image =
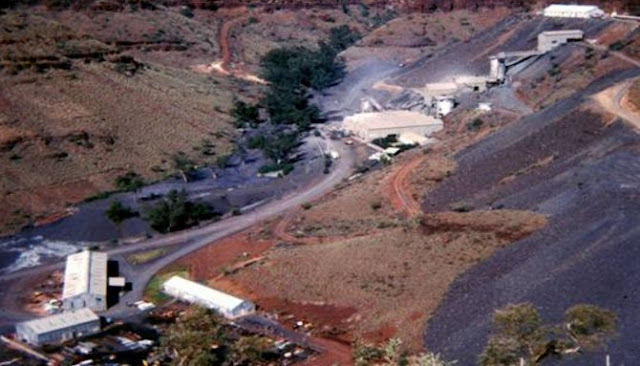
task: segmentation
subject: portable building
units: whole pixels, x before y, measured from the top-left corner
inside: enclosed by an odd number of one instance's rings
[[[106,310],[107,306],[107,268],[108,254],[106,253],[84,250],[84,251],[67,256],[62,297],[64,311],[84,308],[88,308],[97,312]]]
[[[163,284],[162,288],[164,292],[183,301],[199,305],[216,311],[225,317],[231,319],[255,312],[255,306],[251,301],[244,300],[195,282],[183,278],[178,276],[173,276]]]
[[[100,331],[100,318],[88,308],[66,312],[46,317],[18,323],[16,326],[16,331],[17,337],[21,340],[34,345],[53,344],[76,338],[93,334]]]

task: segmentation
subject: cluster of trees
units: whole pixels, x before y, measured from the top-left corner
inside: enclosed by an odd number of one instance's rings
[[[615,335],[617,324],[617,318],[614,313],[596,306],[587,304],[578,304],[567,309],[562,322],[558,324],[545,324],[535,307],[529,303],[507,305],[504,309],[497,310],[494,315],[493,324],[495,329],[479,359],[479,364],[483,366],[531,365],[540,365],[543,361],[555,356],[560,357],[567,354],[575,354],[579,352],[597,350],[605,346],[608,340]]]
[[[196,225],[201,221],[215,218],[219,215],[212,206],[206,203],[189,201],[188,196],[186,191],[171,190],[165,198],[149,209],[146,218],[152,228],[162,233],[177,231]]]
[[[188,193],[184,190],[171,190],[166,197],[153,206],[149,208],[144,217],[149,223],[151,227],[159,232],[164,233],[181,230],[196,225],[202,221],[216,218],[220,215],[211,205],[201,202],[193,202],[188,199]],[[139,213],[124,205],[118,200],[112,202],[110,206],[105,212],[106,217],[117,225],[129,218],[138,216]]]
[[[268,114],[270,122],[274,125],[292,125],[296,132],[276,132],[271,136],[263,137],[258,141],[250,142],[251,148],[261,148],[272,161],[268,170],[277,170],[293,166],[288,159],[298,146],[298,133],[309,129],[314,124],[322,121],[321,110],[310,102],[310,94],[312,90],[320,91],[338,82],[345,74],[344,61],[337,55],[359,39],[360,35],[345,25],[331,29],[328,41],[319,43],[316,49],[300,46],[285,47],[272,50],[261,58],[262,77],[269,82],[269,87],[259,104],[251,104],[241,101],[236,102],[231,112],[235,119],[235,126],[243,128],[250,127],[254,128],[263,122],[260,118],[259,107],[264,108]]]
[[[161,350],[169,360],[170,365],[198,366],[217,365],[254,365],[261,364],[273,358],[274,354],[270,353],[268,339],[254,336],[238,336],[230,333],[222,320],[210,310],[197,309],[185,314],[167,329],[160,341]]]
[[[406,352],[402,350],[402,343],[400,339],[392,338],[386,344],[379,346],[365,344],[358,341],[355,344],[353,350],[353,358],[355,366],[368,366],[372,365],[387,366],[454,366],[457,361],[446,361],[438,354],[428,352],[413,356],[409,356]]]
[[[493,366],[540,365],[544,360],[565,355],[598,350],[604,347],[609,339],[615,335],[617,326],[617,316],[610,311],[590,304],[580,304],[572,306],[565,312],[563,320],[560,324],[545,324],[535,307],[529,303],[509,304],[505,308],[495,311],[493,320],[494,330],[478,360],[480,366]],[[402,342],[397,339],[391,339],[388,343],[378,346],[366,344],[356,341],[352,352],[355,366],[379,365],[384,366],[454,366],[457,361],[446,361],[440,355],[428,352],[414,356],[410,356],[402,350]]]

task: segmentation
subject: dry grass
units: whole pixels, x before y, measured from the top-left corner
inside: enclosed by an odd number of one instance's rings
[[[74,20],[87,25],[87,31],[100,24],[99,20],[93,23],[79,13],[65,12],[55,15],[63,19],[59,22],[36,15],[11,12],[1,18],[6,25],[0,32],[0,50],[6,71],[0,74],[0,196],[0,233],[16,229],[31,219],[37,219],[60,210],[100,191],[112,189],[115,178],[129,170],[134,170],[149,180],[160,179],[173,172],[171,155],[183,151],[198,163],[212,162],[216,156],[203,155],[198,149],[206,138],[213,143],[215,153],[222,154],[228,152],[233,131],[227,111],[237,91],[255,89],[246,83],[220,76],[196,74],[183,69],[148,63],[133,73],[124,72],[132,64],[123,64],[114,48],[106,45],[71,26]],[[152,22],[177,19],[182,21],[183,16],[158,12],[157,19],[147,19]],[[67,62],[69,66],[52,65],[42,68],[42,62],[50,59]],[[121,16],[135,16],[128,13]]]
[[[376,29],[366,36],[360,43],[361,47],[350,48],[344,55],[352,64],[363,58],[365,59],[373,53],[379,58],[392,62],[407,63],[415,60],[432,52],[438,48],[455,41],[465,41],[475,34],[492,26],[504,18],[511,12],[507,8],[486,9],[476,12],[460,10],[444,13],[421,14],[417,13],[399,17]]]
[[[127,257],[128,262],[135,265],[142,264],[152,261],[162,256],[166,253],[166,249],[158,248],[159,249],[154,249],[146,251],[133,254]]]
[[[626,98],[624,98],[628,101],[627,105],[635,112],[640,112],[640,79],[636,80],[635,80],[629,90],[629,92]]]
[[[362,321],[357,325],[359,334],[375,333],[378,329],[391,327],[397,331],[396,335],[414,347],[418,346],[423,323],[436,308],[454,279],[475,263],[487,258],[498,249],[510,243],[511,239],[521,237],[543,226],[546,220],[541,216],[523,212],[476,212],[464,214],[453,213],[426,217],[426,221],[433,223],[437,222],[440,229],[436,232],[431,225],[419,226],[415,229],[397,228],[375,235],[324,244],[275,249],[269,255],[265,262],[246,269],[233,276],[233,280],[249,287],[260,305],[260,298],[278,297],[298,302],[316,302],[357,309]]]

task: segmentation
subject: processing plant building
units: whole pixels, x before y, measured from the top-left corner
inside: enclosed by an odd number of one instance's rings
[[[543,15],[546,17],[553,17],[576,18],[585,18],[583,19],[603,17],[606,14],[599,7],[590,5],[571,5],[557,4],[553,4],[546,7],[543,11]]]
[[[199,305],[218,312],[228,319],[232,319],[255,312],[255,306],[252,302],[237,298],[233,296],[178,276],[173,276],[163,284],[162,288],[164,292],[183,301]]]
[[[402,110],[391,111],[360,113],[345,118],[343,122],[343,128],[349,131],[363,140],[367,141],[371,141],[378,138],[383,138],[389,135],[400,135],[404,133],[414,133],[424,136],[428,136],[442,129],[443,125],[442,120],[417,112]]]
[[[17,337],[21,340],[34,345],[52,344],[62,342],[79,337],[90,335],[100,331],[100,320],[98,316],[89,309],[81,309],[19,323],[16,326],[16,331]]]
[[[67,256],[64,280],[64,284],[62,297],[63,307],[64,311],[86,308],[98,312],[107,310],[107,270],[108,254],[99,252],[84,250],[84,251]]]

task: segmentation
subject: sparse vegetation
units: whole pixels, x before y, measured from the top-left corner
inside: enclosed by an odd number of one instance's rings
[[[133,254],[127,257],[128,262],[135,265],[142,264],[152,261],[162,256],[166,253],[166,249],[158,248],[159,249],[154,249]]]

